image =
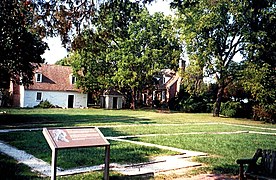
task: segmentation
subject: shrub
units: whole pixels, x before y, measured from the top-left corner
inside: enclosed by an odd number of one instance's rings
[[[181,111],[188,113],[202,113],[206,112],[207,108],[207,104],[201,97],[197,97],[193,96],[195,97],[189,97],[188,99],[184,100],[181,102],[180,101],[180,105]]]
[[[241,109],[242,109],[242,105],[241,102],[236,102],[228,101],[226,102],[221,104],[221,114],[228,117],[238,117],[238,115]]]
[[[253,118],[254,120],[263,121],[271,123],[276,123],[276,114],[275,107],[264,107],[260,105],[257,105],[253,107]]]
[[[37,108],[52,108],[56,106],[52,105],[48,100],[43,101],[43,100],[36,106],[34,107]]]
[[[206,113],[212,113],[214,108],[214,103],[207,103],[206,106]]]

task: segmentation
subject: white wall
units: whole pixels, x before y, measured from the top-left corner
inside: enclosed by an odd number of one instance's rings
[[[24,101],[25,93],[24,86],[21,85],[20,88],[20,107],[26,107],[24,105]]]
[[[113,105],[113,97],[117,97],[117,107],[115,108],[114,109],[122,109],[122,96],[112,95],[105,95],[105,108],[108,109],[113,109]]]
[[[67,108],[68,106],[68,95],[74,95],[74,101],[73,106],[74,108],[87,107],[87,95],[86,93],[70,92],[49,91],[39,91],[29,90],[25,90],[23,96],[25,97],[20,105],[22,107],[33,107],[39,104],[40,102],[41,101],[36,101],[36,98],[37,92],[42,92],[42,100],[48,100],[51,104],[56,105],[60,107]]]

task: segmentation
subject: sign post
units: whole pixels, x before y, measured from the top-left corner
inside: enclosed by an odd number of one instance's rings
[[[104,179],[107,180],[109,179],[109,171],[110,149],[110,145],[109,143],[97,127],[80,127],[78,128],[43,128],[43,134],[52,150],[52,159],[51,176],[51,180],[56,180],[56,173],[57,159],[58,149],[63,149],[87,147],[105,147],[105,162]]]

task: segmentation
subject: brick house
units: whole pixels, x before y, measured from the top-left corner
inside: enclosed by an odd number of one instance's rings
[[[35,74],[33,78],[33,85],[28,86],[24,86],[15,84],[11,84],[10,91],[12,95],[12,105],[15,107],[33,107],[37,105],[44,100],[48,100],[52,104],[58,107],[67,108],[76,108],[87,107],[87,93],[83,93],[80,89],[75,88],[76,77],[73,76],[71,67],[58,65],[42,64],[37,70],[36,68]]]
[[[180,87],[182,79],[178,72],[173,71],[175,70],[167,69],[162,69],[160,72],[159,76],[154,77],[156,81],[155,87],[154,87],[153,91],[145,90],[142,94],[143,103],[147,105],[149,105],[154,101],[158,101],[163,104],[168,104],[169,101],[177,96],[180,90]],[[185,61],[183,60],[179,60],[179,66],[178,70],[184,71],[185,69]]]

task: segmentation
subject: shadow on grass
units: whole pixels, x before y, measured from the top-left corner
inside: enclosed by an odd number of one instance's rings
[[[84,126],[95,126],[98,124],[104,125],[103,124],[115,125],[118,124],[149,124],[156,123],[146,118],[139,118],[128,116],[121,116],[99,115],[76,115],[68,114],[70,115],[62,114],[7,114],[5,115],[1,115],[0,128],[10,128],[43,127],[55,127],[74,126],[78,125],[79,126],[83,125]]]
[[[0,178],[1,180],[10,179],[22,180],[31,179],[42,179],[35,173],[31,172],[30,168],[25,165],[18,163],[13,159],[7,156],[0,153]]]
[[[238,165],[230,164],[221,164],[223,165],[216,166],[213,168],[213,172],[215,173],[222,174],[231,174],[235,175],[239,173],[239,167]]]

